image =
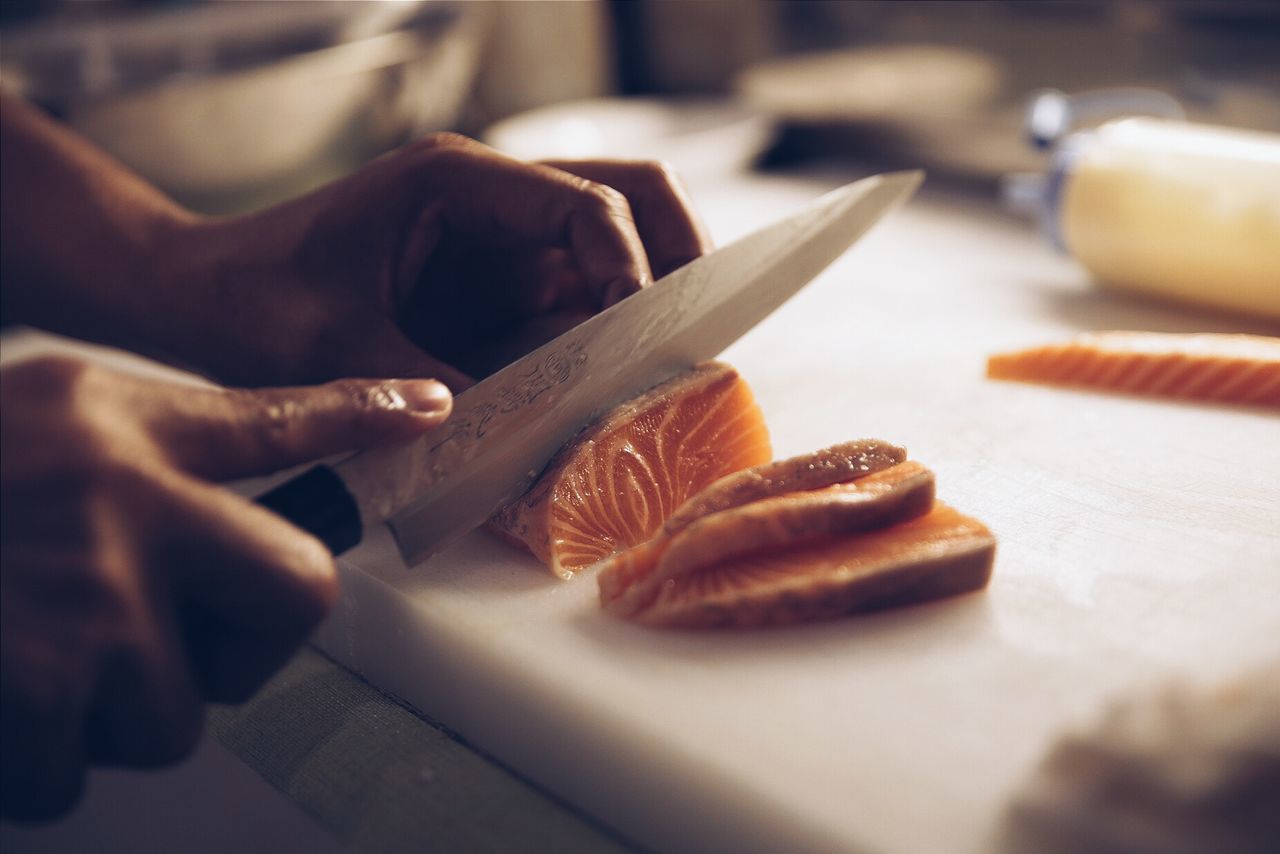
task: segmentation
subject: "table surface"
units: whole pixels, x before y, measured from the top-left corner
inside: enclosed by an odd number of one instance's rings
[[[1117,693],[1176,674],[1213,681],[1274,654],[1280,595],[1280,445],[1276,415],[989,382],[981,374],[987,353],[1096,329],[1277,332],[1261,324],[1098,292],[1079,269],[984,201],[927,189],[800,295],[724,354],[755,388],[781,456],[868,434],[900,442],[937,473],[939,497],[986,521],[1000,539],[995,578],[986,593],[892,613],[755,635],[662,633],[613,622],[594,608],[594,582],[556,583],[507,548],[479,534],[410,574],[397,564],[385,534],[376,534],[348,563],[344,604],[320,637],[326,649],[600,823],[586,822],[582,842],[621,839],[670,850],[733,844],[744,849],[932,851],[985,850],[1012,794],[1063,729],[1088,720]],[[789,212],[851,174],[742,178],[692,189],[721,243]],[[289,793],[315,816],[326,814],[315,795]]]

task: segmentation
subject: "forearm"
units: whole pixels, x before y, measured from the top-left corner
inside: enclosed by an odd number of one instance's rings
[[[0,264],[2,268],[2,305],[4,322],[30,324],[71,335],[127,346],[153,347],[151,326],[175,298],[159,282],[155,267],[161,245],[197,219],[112,158],[15,97],[0,92]]]

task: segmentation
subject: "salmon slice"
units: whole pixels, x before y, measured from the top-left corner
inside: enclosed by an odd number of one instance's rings
[[[989,582],[996,540],[983,524],[937,502],[924,516],[871,532],[717,562],[664,580],[646,606],[628,616],[646,624],[687,627],[755,627],[824,619],[916,603],[980,589]]]
[[[991,356],[986,367],[989,378],[1082,386],[1130,394],[1276,407],[1280,407],[1280,338],[1254,335],[1200,334],[1173,334],[1138,332],[1106,332],[1081,335],[1064,343]]]
[[[907,458],[905,449],[877,439],[860,439],[783,460],[768,463],[725,476],[680,506],[664,524],[664,533],[672,534],[706,515],[785,493],[816,489],[871,474],[902,462]]]
[[[598,580],[602,605],[620,616],[631,616],[649,605],[667,581],[722,561],[887,526],[928,512],[934,500],[934,477],[929,470],[912,460],[860,478],[815,489],[784,493],[704,516],[674,532],[664,532],[652,540],[603,561]]]
[[[772,453],[763,416],[749,387],[732,367],[711,361],[681,375],[612,410],[583,431],[557,454],[526,496],[498,511],[489,527],[516,545],[527,548],[561,578],[651,538],[678,506],[724,475],[768,461]]]

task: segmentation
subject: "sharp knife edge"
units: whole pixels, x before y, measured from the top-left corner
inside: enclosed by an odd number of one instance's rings
[[[411,443],[367,450],[331,466],[317,466],[260,497],[258,501],[320,537],[337,555],[358,543],[364,526],[388,522],[407,564],[412,565],[483,523],[500,505],[523,494],[556,451],[596,415],[700,362],[716,356],[833,262],[883,216],[909,198],[924,178],[920,171],[873,176],[830,192],[798,213],[698,259],[530,353],[457,396],[449,423]]]

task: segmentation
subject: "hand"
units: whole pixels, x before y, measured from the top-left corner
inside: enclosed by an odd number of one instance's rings
[[[41,358],[4,368],[0,394],[0,665],[0,813],[22,819],[51,817],[75,802],[87,764],[147,766],[174,761],[189,752],[200,731],[203,701],[241,701],[290,655],[330,607],[337,593],[333,559],[318,541],[273,514],[209,482],[264,473],[340,451],[412,437],[445,421],[452,402],[445,387],[433,381],[348,380],[315,387],[246,392],[193,388],[140,379],[64,358]]]
[[[532,164],[514,160],[464,137],[440,133],[410,144],[308,195],[253,215],[207,220],[183,209],[93,146],[16,98],[0,92],[0,249],[0,318],[176,360],[233,385],[274,385],[321,381],[344,376],[433,376],[458,389],[499,364],[703,253],[709,245],[671,171],[652,163],[601,162]]]
[[[457,390],[516,355],[527,349],[702,254],[709,245],[672,173],[657,164],[614,162],[532,164],[514,160],[464,137],[439,133],[383,157],[358,172],[297,200],[245,217],[191,223],[165,242],[155,316],[162,319],[162,345],[225,381],[248,384],[319,381],[339,376],[435,376]],[[539,334],[530,340],[530,320]]]

